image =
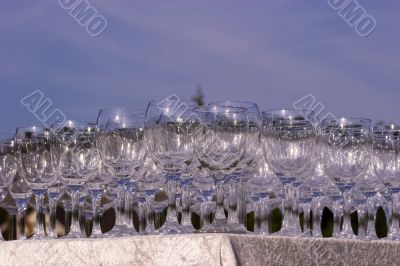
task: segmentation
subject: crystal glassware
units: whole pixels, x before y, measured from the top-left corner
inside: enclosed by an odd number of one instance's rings
[[[133,202],[126,202],[125,199],[134,199],[127,195],[127,190],[137,186],[137,181],[140,176],[140,170],[144,165],[147,155],[147,149],[145,145],[144,134],[144,113],[137,110],[137,113],[132,113],[136,110],[128,110],[116,108],[113,112],[104,113],[103,109],[100,113],[98,120],[99,132],[96,141],[101,157],[102,167],[105,172],[113,176],[112,182],[116,184],[115,188],[118,190],[111,194],[115,195],[115,209],[117,214],[116,223],[113,229],[106,236],[128,236],[136,233],[133,227],[131,216],[132,210],[129,209]]]
[[[36,224],[35,233],[32,239],[44,239],[47,237],[44,229],[44,223],[43,219],[44,215],[44,198],[48,191],[48,187],[56,181],[58,177],[57,170],[55,166],[53,158],[54,138],[50,129],[34,126],[32,127],[22,128],[18,128],[16,134],[17,150],[20,173],[30,187],[35,196],[36,204]]]
[[[252,102],[236,101],[220,101],[216,102],[213,102],[207,105],[211,108],[215,106],[224,107],[233,107],[246,109],[247,116],[249,125],[249,129],[246,135],[246,148],[242,159],[237,167],[236,166],[235,174],[227,177],[231,179],[229,182],[230,184],[230,191],[237,195],[237,200],[234,200],[233,194],[228,196],[230,200],[229,213],[228,221],[231,227],[235,227],[237,231],[242,230],[244,234],[248,230],[243,226],[238,223],[246,225],[246,200],[247,202],[246,195],[242,193],[245,190],[244,185],[246,181],[254,176],[253,169],[253,165],[257,154],[260,149],[261,139],[261,118],[257,104]]]
[[[55,137],[55,141],[54,156],[62,182],[65,186],[67,192],[71,198],[71,210],[72,220],[70,229],[68,234],[64,238],[80,238],[82,235],[79,224],[79,207],[80,193],[84,190],[87,180],[98,174],[100,159],[99,154],[95,146],[95,136],[97,129],[96,124],[86,121],[78,121],[68,120],[70,121],[59,123],[54,123],[52,127]]]
[[[344,215],[342,230],[339,237],[348,238],[354,238],[355,236],[352,230],[350,216],[354,206],[351,195],[351,190],[357,182],[359,178],[368,170],[372,148],[372,125],[370,119],[362,118],[349,118],[331,119],[329,118],[322,121],[320,126],[322,158],[326,174],[332,178],[339,189],[342,193],[343,199],[343,217]]]
[[[196,109],[196,116],[199,120],[201,125],[196,133],[196,154],[198,159],[202,166],[208,169],[216,184],[216,194],[217,206],[215,218],[211,224],[200,229],[200,232],[209,233],[228,232],[245,233],[241,225],[237,223],[228,223],[225,216],[224,209],[224,196],[225,182],[229,180],[228,175],[235,171],[243,158],[246,148],[246,137],[249,131],[249,126],[247,109],[238,107],[220,106],[214,106],[210,107],[201,107]]]
[[[266,160],[270,168],[280,179],[284,187],[284,217],[282,229],[278,234],[289,236],[301,234],[301,229],[299,221],[299,187],[303,181],[313,173],[315,166],[316,148],[316,140],[315,115],[312,111],[283,109],[284,110],[268,111],[262,113],[262,129],[263,137],[262,146]]]
[[[372,162],[374,172],[382,181],[389,190],[391,194],[390,210],[389,219],[390,224],[387,238],[393,240],[400,240],[399,218],[400,216],[400,129],[393,124],[382,127],[378,127],[374,129],[374,138]]]
[[[162,227],[157,230],[158,233],[163,234],[185,233],[184,229],[178,222],[176,210],[176,193],[179,188],[179,180],[182,173],[194,160],[194,147],[195,149],[194,135],[198,126],[198,122],[195,118],[194,113],[194,103],[183,101],[178,98],[169,98],[161,101],[153,101],[149,103],[146,112],[146,124],[145,135],[149,153],[155,164],[165,174],[168,199],[168,209],[166,221]]]
[[[7,187],[12,183],[17,172],[17,162],[15,158],[15,147],[14,134],[0,132],[0,202],[2,202],[7,194]],[[21,212],[18,212],[20,220],[21,220],[23,216]],[[0,240],[2,240],[2,236],[0,231]]]

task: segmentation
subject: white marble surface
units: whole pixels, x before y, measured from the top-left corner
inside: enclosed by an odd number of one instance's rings
[[[140,265],[400,265],[400,243],[385,241],[338,240],[332,239],[294,238],[264,236],[208,234],[202,235],[194,235],[154,236],[138,236],[125,238],[107,239],[46,240],[42,241],[35,240],[0,242],[0,265]]]

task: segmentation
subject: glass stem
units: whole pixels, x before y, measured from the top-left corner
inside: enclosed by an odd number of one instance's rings
[[[240,224],[243,224],[247,229],[247,200],[245,190],[245,184],[242,179],[241,179],[239,183],[238,184],[238,204],[237,213],[238,219]]]
[[[182,215],[181,224],[185,226],[190,226],[192,225],[191,221],[190,202],[191,189],[190,186],[183,186],[182,189]]]
[[[153,205],[153,202],[154,200],[152,196],[147,196],[146,199],[146,217],[147,221],[146,223],[147,225],[145,230],[146,234],[153,234],[155,230],[155,222],[156,217],[155,212]]]
[[[321,197],[317,197],[313,199],[312,204],[313,207],[312,208],[313,213],[312,216],[312,236],[315,237],[322,237],[321,225],[322,217],[322,211],[320,206]]]
[[[300,210],[299,200],[300,196],[300,192],[298,187],[292,187],[291,190],[292,191],[291,196],[292,210],[291,223],[290,227],[295,229],[295,235],[299,235],[303,233],[302,232],[299,218]],[[307,206],[309,212],[309,205],[308,207]]]
[[[282,230],[288,229],[290,227],[290,223],[292,219],[291,196],[290,198],[291,190],[291,185],[289,184],[285,184],[284,187],[284,191],[283,210],[283,215]]]
[[[343,201],[343,214],[343,224],[341,234],[349,236],[354,235],[351,224],[351,214],[352,200],[349,192],[344,192],[343,195],[344,200]]]
[[[145,200],[139,199],[138,202],[138,211],[139,229],[139,234],[143,235],[146,234],[146,204]]]
[[[125,187],[122,185],[118,185],[118,189],[117,196],[115,202],[115,207],[116,217],[115,226],[120,226],[124,225],[125,222],[124,217],[124,213],[125,195]]]
[[[76,191],[71,193],[71,202],[72,208],[71,212],[72,216],[72,220],[69,233],[70,232],[71,233],[77,234],[81,233],[79,223],[79,200],[80,192],[78,191]]]
[[[19,228],[19,240],[23,240],[26,239],[25,228],[25,222],[24,222],[26,207],[27,209],[27,204],[25,203],[21,204],[18,204],[17,207],[18,226]]]
[[[269,210],[268,203],[268,199],[262,199],[260,203],[261,224],[260,231],[261,234],[269,234],[270,232],[269,228],[270,220]]]
[[[303,229],[303,236],[311,236],[311,204],[309,203],[303,203],[302,206],[304,220]]]
[[[44,229],[44,221],[43,216],[44,214],[43,209],[44,203],[44,199],[45,193],[35,194],[36,202],[36,223],[35,232],[36,236],[46,237],[46,235]]]
[[[238,211],[237,213],[238,207],[238,184],[235,182],[230,182],[228,186],[229,187],[229,191],[228,195],[229,199],[229,206],[228,219],[228,223],[235,224],[239,224],[238,215]]]
[[[225,220],[226,218],[224,210],[224,181],[222,180],[220,180],[216,182],[216,212],[215,216],[214,221],[219,220]]]
[[[343,214],[343,210],[342,205],[340,201],[334,201],[332,205],[333,217],[333,232],[332,237],[338,237],[340,236],[341,218]]]
[[[360,205],[357,211],[358,225],[358,234],[357,234],[359,238],[362,238],[366,236],[366,230],[369,226],[368,218],[368,214],[367,207],[364,205]]]
[[[208,205],[211,204],[207,201],[201,203],[201,215],[200,219],[201,227],[202,227],[206,226],[210,224],[210,216],[208,212]]]
[[[261,200],[257,200],[253,203],[254,221],[254,234],[260,234],[261,232],[262,217],[262,213]]]
[[[49,202],[50,210],[50,224],[49,237],[52,238],[57,238],[56,225],[56,215],[58,198],[49,197]]]
[[[100,223],[101,218],[100,209],[101,200],[101,196],[97,197],[92,197],[93,218],[93,225],[92,236],[94,237],[98,237],[102,235],[101,226],[101,221]]]
[[[375,205],[374,198],[372,198],[368,200],[367,205],[367,216],[368,222],[366,232],[366,236],[372,239],[377,239],[377,237],[375,229],[375,219],[377,208],[376,210]]]
[[[178,223],[178,220],[176,210],[176,193],[179,185],[178,184],[176,181],[168,181],[167,183],[168,203],[168,210],[166,220],[167,223]]]
[[[392,195],[392,200],[390,216],[390,226],[388,235],[391,236],[399,235],[400,231],[399,232],[400,213],[400,193],[396,193]]]

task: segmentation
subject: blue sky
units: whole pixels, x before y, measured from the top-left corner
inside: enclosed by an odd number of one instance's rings
[[[1,99],[0,111],[1,131],[11,131],[17,126],[38,124],[37,119],[20,104],[20,99],[38,88],[71,119],[94,120],[100,107],[121,106],[145,107],[149,100],[163,98],[174,93],[186,98],[194,94],[197,83],[201,85],[208,101],[225,99],[255,101],[262,110],[291,106],[298,99],[310,93],[330,111],[337,116],[360,116],[400,123],[400,41],[399,20],[400,2],[395,0],[387,1],[358,1],[377,22],[376,30],[369,37],[360,37],[328,4],[326,0],[254,0],[250,1],[224,0],[118,1],[94,0],[88,1],[109,21],[105,32],[98,37],[91,37],[56,1],[21,1],[3,1],[0,5],[0,77]]]

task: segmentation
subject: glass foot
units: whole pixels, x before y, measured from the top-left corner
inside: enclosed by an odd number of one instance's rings
[[[277,236],[290,236],[294,237],[299,236],[303,236],[303,232],[299,229],[290,227],[286,228],[283,228],[279,231],[272,234],[272,235]]]
[[[170,234],[182,234],[187,232],[184,232],[184,227],[180,224],[177,222],[165,222],[160,228],[155,231],[155,234],[163,235]]]
[[[389,233],[386,238],[383,238],[389,240],[400,241],[400,233]]]
[[[48,238],[47,236],[42,234],[38,235],[34,234],[33,236],[28,239],[31,240],[47,240]]]
[[[102,236],[97,236],[97,238],[101,238],[118,237],[123,237],[134,236],[138,235],[138,234],[132,225],[132,227],[129,227],[129,226],[122,224],[124,225],[117,225],[113,227],[113,229],[108,232],[101,235]]]
[[[71,239],[84,238],[87,236],[80,232],[69,232],[68,235],[63,236],[62,239]]]
[[[228,223],[226,219],[215,219],[212,224],[207,225],[204,227],[196,231],[196,233],[224,233],[243,234],[247,234],[247,232],[246,228],[242,225],[238,223]]]
[[[181,234],[191,234],[195,232],[195,230],[193,226],[191,225],[185,225],[180,227],[182,228],[181,230]]]
[[[376,240],[380,239],[376,236],[372,235],[369,236],[365,236],[361,238],[359,238],[359,239],[367,241]]]
[[[301,236],[304,237],[314,237],[312,235],[312,231],[311,230],[307,230],[303,232],[302,232]]]
[[[338,238],[345,239],[358,239],[358,237],[352,232],[347,232],[343,231],[341,232],[340,233],[340,234]]]

